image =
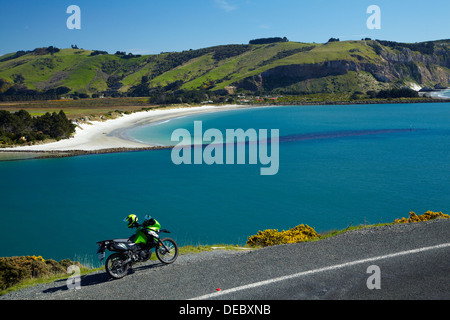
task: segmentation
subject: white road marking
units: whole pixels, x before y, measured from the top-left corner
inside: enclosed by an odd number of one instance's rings
[[[356,265],[361,264],[367,263],[379,260],[393,258],[401,256],[419,253],[431,250],[440,249],[450,247],[450,243],[446,243],[439,245],[415,249],[391,254],[369,258],[350,262],[331,266],[307,271],[301,272],[294,274],[275,278],[263,281],[253,283],[229,289],[223,290],[209,294],[190,299],[188,300],[204,300],[231,293],[254,288],[278,282],[309,275],[322,272],[334,270]]]

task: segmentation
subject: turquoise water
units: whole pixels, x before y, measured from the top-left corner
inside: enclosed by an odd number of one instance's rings
[[[260,176],[261,165],[174,165],[171,160],[171,150],[165,150],[82,156],[67,158],[0,162],[1,183],[0,188],[1,207],[0,212],[0,256],[35,255],[56,259],[95,257],[96,241],[111,238],[123,238],[131,234],[122,221],[129,213],[136,213],[142,220],[146,213],[153,215],[180,245],[229,243],[244,244],[248,237],[266,228],[287,229],[305,223],[321,232],[364,223],[390,222],[413,211],[419,214],[429,210],[448,212],[450,205],[450,103],[409,104],[346,106],[299,106],[256,108],[184,117],[153,126],[134,128],[126,133],[136,139],[154,143],[171,144],[170,135],[177,127],[192,130],[194,120],[203,120],[203,128],[232,129],[280,129],[279,174]]]

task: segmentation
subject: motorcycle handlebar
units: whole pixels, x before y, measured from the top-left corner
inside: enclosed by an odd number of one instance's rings
[[[142,223],[142,225],[137,223],[135,223],[132,227],[134,228],[145,227]],[[172,233],[169,230],[165,229],[161,229],[156,231],[157,232]]]

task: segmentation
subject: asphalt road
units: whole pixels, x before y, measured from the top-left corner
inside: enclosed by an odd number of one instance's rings
[[[427,222],[371,228],[344,233],[338,236],[320,241],[271,247],[252,251],[236,251],[226,252],[219,250],[209,253],[181,256],[173,265],[165,265],[155,262],[136,266],[130,274],[119,280],[110,280],[104,271],[82,276],[79,289],[69,290],[65,280],[38,286],[7,294],[0,299],[65,300],[176,300],[204,299],[243,300],[314,300],[318,299],[335,300],[349,299],[380,300],[403,300],[450,299],[450,219]]]

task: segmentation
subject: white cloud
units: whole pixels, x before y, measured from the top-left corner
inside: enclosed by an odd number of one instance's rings
[[[214,1],[219,7],[225,11],[229,12],[233,11],[237,9],[237,7],[232,5],[226,0],[214,0]]]

